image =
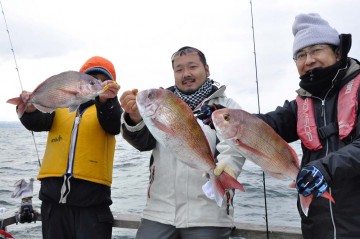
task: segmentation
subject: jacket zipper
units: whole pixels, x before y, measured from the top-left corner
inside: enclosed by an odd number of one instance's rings
[[[81,118],[81,114],[77,116],[76,116],[73,129],[72,132],[70,143],[70,148],[68,158],[68,165],[67,169],[66,174],[72,174],[73,168],[74,157],[76,145],[77,136],[78,132],[78,126],[80,122]]]
[[[332,87],[326,94],[323,100],[321,98],[321,115],[323,118],[324,122],[324,126],[328,125],[327,124],[325,110],[325,100],[328,94],[331,91]],[[334,220],[332,205],[332,203],[329,199],[329,208],[331,217],[331,221],[333,226],[334,234],[333,233],[334,239],[336,239],[336,226]],[[329,152],[329,140],[327,137],[326,142],[326,149],[325,156],[327,156]],[[329,188],[329,192],[331,196],[332,195],[330,186]]]

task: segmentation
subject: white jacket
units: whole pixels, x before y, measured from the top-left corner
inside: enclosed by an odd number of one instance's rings
[[[217,205],[215,201],[206,197],[202,190],[202,186],[206,183],[208,179],[202,175],[201,171],[192,168],[178,160],[171,154],[171,149],[164,147],[157,142],[152,150],[152,156],[153,160],[150,170],[151,172],[148,189],[148,197],[146,206],[143,212],[143,218],[165,224],[173,225],[178,228],[209,226],[222,227],[234,227],[233,213],[234,207],[230,205],[228,215],[227,211],[226,198],[221,208]],[[216,147],[220,154],[216,157],[218,161],[225,161],[233,170],[237,177],[240,173],[245,159],[232,149],[225,142],[221,142],[216,145],[216,131],[212,129],[198,120],[209,142],[213,154]],[[143,121],[134,126],[130,126],[126,121],[126,113],[122,114],[122,134],[125,139],[136,148],[142,151],[148,148],[141,146],[141,137],[146,138],[150,137],[144,137],[144,132],[150,134]],[[240,108],[240,106],[233,100],[225,96],[224,92],[227,87],[223,86],[219,89],[203,102],[205,104],[220,104],[228,108]]]

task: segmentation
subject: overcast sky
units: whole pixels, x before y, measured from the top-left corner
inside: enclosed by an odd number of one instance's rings
[[[0,68],[1,76],[0,99],[0,121],[18,121],[14,105],[6,103],[7,99],[18,96],[22,89],[32,91],[39,84],[50,76],[69,70],[78,70],[87,59],[97,54],[114,62],[117,73],[117,80],[121,87],[118,97],[126,90],[168,87],[174,83],[170,59],[172,53],[183,46],[193,46],[203,51],[207,58],[212,79],[227,87],[227,96],[233,98],[246,110],[253,113],[258,112],[257,89],[253,37],[251,18],[251,6],[249,0],[185,0],[181,1],[161,0],[139,0],[135,1],[101,0],[74,1],[70,0],[57,1],[39,0],[1,0],[8,28],[2,14],[0,21]],[[276,0],[252,0],[255,39],[258,83],[259,87],[260,111],[264,113],[282,105],[285,99],[293,100],[299,81],[297,70],[292,58],[292,49],[293,37],[291,29],[296,14],[303,13],[317,12],[341,33],[351,33],[354,44],[348,56],[358,58],[360,47],[360,32],[358,20],[360,1],[354,0]],[[19,79],[7,31],[9,29],[20,77]]]

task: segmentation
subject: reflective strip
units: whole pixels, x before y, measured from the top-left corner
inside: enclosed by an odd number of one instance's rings
[[[358,91],[360,83],[360,74],[358,76],[346,84],[341,90],[339,94],[338,103],[338,116],[339,134],[339,138],[342,139],[346,138],[352,131],[355,127],[356,116],[358,109]]]

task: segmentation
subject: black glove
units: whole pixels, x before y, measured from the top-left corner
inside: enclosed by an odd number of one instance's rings
[[[328,186],[328,185],[322,174],[318,168],[314,166],[304,166],[300,171],[297,177],[296,182],[296,188],[300,194],[301,194],[306,197],[312,194],[316,197],[320,197],[326,190]]]
[[[211,116],[214,111],[220,109],[225,108],[225,107],[219,104],[214,104],[212,105],[202,105],[200,109],[195,111],[194,113],[197,118],[201,120],[204,124],[208,125],[213,129],[214,129],[214,125],[213,125]]]

